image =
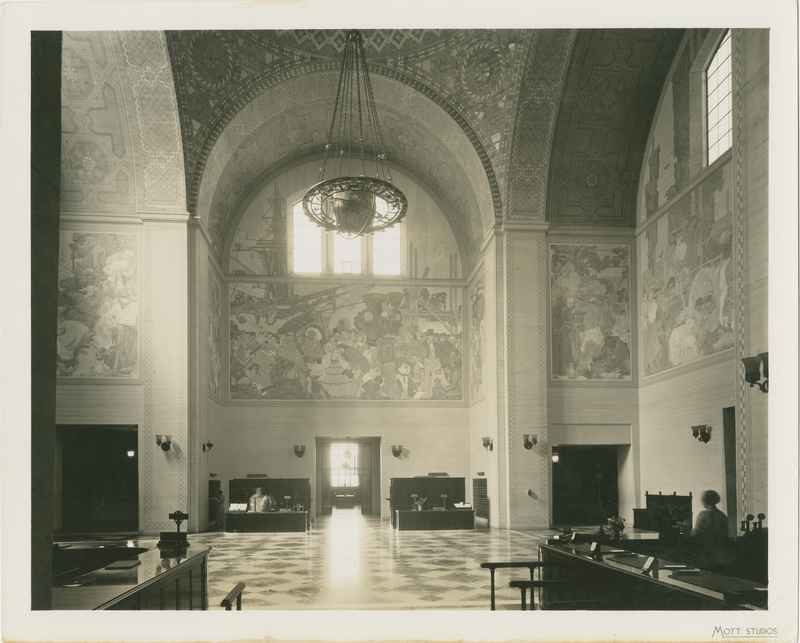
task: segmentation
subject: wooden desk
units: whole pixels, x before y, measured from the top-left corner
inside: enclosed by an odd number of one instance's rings
[[[245,533],[260,532],[306,532],[310,527],[310,510],[299,512],[236,512],[226,511],[224,521],[224,531]]]
[[[766,585],[694,569],[662,559],[656,559],[657,569],[646,574],[641,570],[648,556],[633,553],[614,545],[600,545],[602,558],[593,560],[588,543],[573,544],[540,544],[540,558],[545,565],[542,575],[545,580],[568,580],[576,582],[571,587],[543,591],[541,601],[542,609],[649,610],[757,610],[766,608],[767,600]]]
[[[445,530],[474,529],[474,520],[475,512],[471,509],[457,509],[453,510],[425,510],[421,511],[405,510],[396,510],[396,517],[395,524],[398,531],[403,530]]]
[[[137,565],[129,569],[109,570],[102,568],[76,578],[69,586],[53,587],[52,592],[52,610],[208,610],[208,557],[211,547],[191,547],[177,555],[173,552],[165,552],[152,548],[131,558]]]

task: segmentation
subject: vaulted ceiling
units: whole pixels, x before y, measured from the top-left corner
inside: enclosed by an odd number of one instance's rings
[[[548,220],[552,226],[634,226],[636,194],[645,142],[666,76],[683,36],[683,30],[363,30],[363,34],[381,124],[390,161],[436,196],[472,266],[487,232],[500,221]],[[186,209],[206,222],[218,254],[255,186],[293,166],[321,156],[331,117],[346,31],[342,30],[121,32],[108,35],[73,32],[65,41],[64,76],[65,156],[76,160],[66,168],[69,199],[87,208],[113,205],[128,192],[146,205],[174,207],[173,175],[183,169]],[[143,134],[118,151],[129,135],[121,123],[125,112],[134,114]],[[184,167],[176,167],[173,136],[175,120],[179,123]],[[149,164],[144,170],[131,169],[128,147]],[[99,78],[108,79],[81,92],[80,78]],[[164,81],[171,68],[175,94]],[[91,138],[99,149],[85,149]],[[109,169],[98,179],[97,167]]]

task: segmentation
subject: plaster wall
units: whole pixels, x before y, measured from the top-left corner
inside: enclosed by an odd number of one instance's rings
[[[321,437],[345,440],[360,437],[380,437],[381,488],[381,519],[389,519],[389,480],[394,477],[411,477],[436,472],[446,472],[452,477],[465,477],[467,488],[471,489],[469,430],[469,413],[466,407],[422,407],[399,403],[378,405],[348,404],[325,405],[318,404],[262,405],[243,408],[225,407],[221,434],[210,455],[213,468],[226,491],[230,479],[246,477],[250,473],[265,473],[272,477],[312,478],[312,489],[316,489],[316,469],[315,438]],[[307,445],[304,457],[296,458],[293,449],[294,444]],[[391,444],[403,445],[403,455],[398,458],[392,457]],[[313,518],[318,511],[318,499],[313,497],[311,509]]]

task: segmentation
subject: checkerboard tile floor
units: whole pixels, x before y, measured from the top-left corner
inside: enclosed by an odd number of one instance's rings
[[[308,533],[224,534],[217,532],[190,535],[191,544],[206,544],[212,547],[209,564],[209,601],[211,609],[220,609],[220,602],[238,582],[246,582],[241,609],[254,610],[347,610],[437,609],[448,610],[488,610],[490,606],[490,579],[488,570],[480,569],[480,562],[521,559],[536,560],[538,556],[538,541],[557,532],[547,530],[526,532],[481,528],[461,531],[396,531],[385,521],[361,514],[355,510],[338,510],[331,516],[318,518]],[[507,587],[509,579],[528,579],[527,569],[497,570],[496,583],[496,609],[519,610],[519,591]]]

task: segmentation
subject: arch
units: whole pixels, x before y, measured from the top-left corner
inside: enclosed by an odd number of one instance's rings
[[[269,83],[273,86],[245,105],[223,126],[221,121],[217,121],[219,132],[208,150],[202,178],[197,189],[196,214],[206,221],[218,254],[230,228],[230,216],[238,200],[265,169],[306,156],[322,148],[329,123],[328,105],[333,102],[337,70],[335,65],[310,65],[307,73],[301,76],[298,69],[282,83]],[[451,116],[427,96],[391,77],[378,75],[374,83],[379,112],[386,138],[395,144],[388,157],[404,170],[430,177],[426,182],[449,206],[443,210],[455,213],[451,222],[462,229],[468,247],[477,249],[487,230],[495,224],[497,215],[486,167],[473,143]]]
[[[242,194],[232,209],[232,214],[226,237],[221,246],[220,264],[224,272],[231,273],[230,264],[230,254],[240,222],[254,200],[272,183],[301,167],[310,163],[321,162],[322,149],[299,158],[279,163],[267,169],[253,182],[247,192]],[[424,178],[409,170],[390,163],[392,171],[400,174],[405,178],[421,188],[442,213],[452,233],[458,248],[460,267],[462,278],[466,278],[469,273],[470,260],[468,243],[459,227],[453,224],[454,214],[439,195]]]

